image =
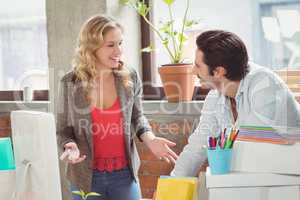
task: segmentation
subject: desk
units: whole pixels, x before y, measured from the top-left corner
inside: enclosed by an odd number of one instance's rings
[[[211,175],[209,167],[205,176],[205,183],[208,194],[207,200],[242,200],[280,200],[284,199],[293,200],[300,200],[300,176],[286,175],[275,174],[267,173],[255,173],[237,172],[233,172],[229,174],[221,175]]]
[[[15,190],[16,184],[16,179],[15,170],[10,170],[6,171],[4,170],[0,170],[0,199],[3,200],[8,200],[12,199],[12,196]]]

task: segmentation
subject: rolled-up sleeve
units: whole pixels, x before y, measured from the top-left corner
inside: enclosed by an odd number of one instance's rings
[[[69,110],[68,91],[68,82],[63,79],[60,82],[59,88],[59,92],[57,106],[57,121],[56,125],[57,129],[56,134],[57,132],[57,138],[59,147],[63,149],[64,145],[69,142],[74,142],[74,131],[73,127],[70,123],[69,117]]]
[[[211,91],[206,98],[204,105],[201,112],[200,122],[195,130],[189,138],[188,143],[184,148],[176,162],[175,166],[171,174],[173,176],[196,176],[198,171],[200,167],[205,161],[207,157],[205,148],[202,147],[207,144],[207,137],[210,135],[215,135],[219,129],[216,114],[216,95],[215,91]]]
[[[143,113],[142,100],[143,89],[142,88],[142,83],[136,71],[133,71],[133,83],[134,95],[134,99],[132,111],[132,115],[131,122],[133,130],[140,141],[142,141],[140,137],[143,134],[149,131],[151,131],[151,127],[147,119],[144,115]]]

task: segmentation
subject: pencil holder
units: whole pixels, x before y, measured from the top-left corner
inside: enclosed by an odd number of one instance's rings
[[[15,165],[12,148],[11,139],[9,138],[0,138],[0,170],[10,170],[15,169]]]
[[[219,148],[215,149],[207,149],[207,154],[209,165],[211,172],[211,174],[225,174],[230,172],[231,168],[232,150],[233,149],[222,149]]]

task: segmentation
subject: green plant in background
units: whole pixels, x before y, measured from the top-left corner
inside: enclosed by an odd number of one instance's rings
[[[76,195],[81,196],[82,200],[88,200],[86,199],[90,196],[101,196],[101,195],[95,192],[86,193],[82,190],[78,191],[72,191],[72,193]]]
[[[187,17],[190,5],[190,0],[186,0],[186,6],[184,15],[182,19],[181,26],[180,30],[175,30],[174,25],[175,21],[173,18],[172,4],[176,1],[174,0],[161,0],[167,5],[169,14],[169,19],[166,21],[161,23],[160,27],[156,27],[152,22],[147,19],[147,15],[152,8],[146,4],[145,4],[144,0],[120,0],[120,4],[128,5],[134,8],[137,12],[145,21],[150,27],[158,37],[162,44],[165,48],[171,60],[172,64],[181,63],[183,62],[183,49],[184,43],[187,41],[187,37],[184,33],[187,28],[190,28],[196,24],[198,24],[198,22],[194,20],[189,20]],[[154,50],[152,45],[151,45],[141,50],[144,52],[150,52]]]

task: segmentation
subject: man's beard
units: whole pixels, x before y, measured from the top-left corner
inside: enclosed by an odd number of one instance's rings
[[[214,89],[216,88],[214,83],[211,81],[206,80],[202,78],[197,74],[197,78],[199,79],[200,87],[206,89]]]

